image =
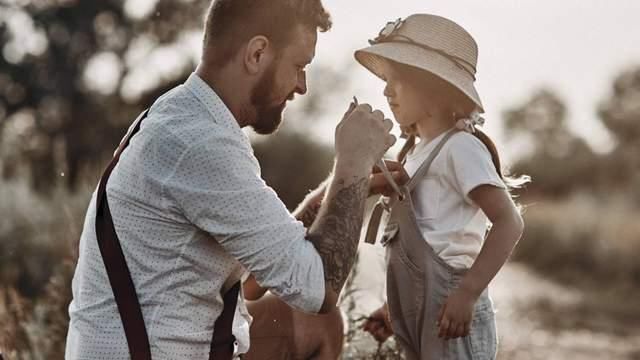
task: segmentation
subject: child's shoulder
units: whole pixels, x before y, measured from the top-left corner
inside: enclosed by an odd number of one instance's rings
[[[448,153],[454,155],[459,154],[463,154],[470,151],[489,152],[485,145],[479,138],[472,134],[465,131],[458,131],[457,133],[453,134],[446,145],[446,149]]]

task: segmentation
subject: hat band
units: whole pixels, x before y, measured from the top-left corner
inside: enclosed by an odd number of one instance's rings
[[[475,73],[476,69],[474,65],[464,59],[454,55],[452,55],[443,50],[435,48],[419,43],[408,37],[403,35],[395,35],[373,42],[374,43],[402,43],[411,45],[419,47],[426,50],[435,52],[446,58],[452,62],[458,67],[466,72],[472,77],[474,81],[476,80]],[[472,71],[470,70],[461,63],[466,64],[474,70]]]

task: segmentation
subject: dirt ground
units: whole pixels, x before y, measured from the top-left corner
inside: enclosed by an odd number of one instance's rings
[[[490,291],[496,309],[499,335],[499,360],[514,359],[533,360],[537,359],[554,360],[578,359],[595,360],[640,359],[640,298],[620,298],[619,294],[611,294],[594,286],[589,291],[583,286],[570,286],[550,280],[519,263],[508,263],[491,283]],[[355,282],[356,308],[351,310],[354,318],[365,315],[381,304],[383,297],[383,261],[380,249],[362,248],[359,272]],[[377,344],[366,334],[357,331],[355,337],[344,353],[343,359],[369,359],[376,353]]]

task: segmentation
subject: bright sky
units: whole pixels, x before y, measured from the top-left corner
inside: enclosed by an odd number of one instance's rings
[[[486,109],[487,131],[507,153],[502,155],[507,159],[518,153],[517,144],[508,145],[502,135],[501,120],[503,110],[523,104],[537,89],[548,87],[557,93],[568,107],[571,128],[599,150],[606,151],[612,143],[597,118],[596,106],[610,95],[613,78],[623,70],[640,65],[640,1],[634,0],[564,0],[560,1],[508,0],[392,0],[322,0],[334,19],[333,29],[328,33],[320,35],[315,62],[310,69],[310,80],[315,69],[328,66],[340,70],[351,64],[348,75],[352,80],[352,88],[338,89],[325,97],[329,100],[319,117],[303,124],[318,123],[319,139],[332,143],[335,124],[341,117],[352,95],[390,114],[382,93],[383,83],[361,67],[354,64],[353,51],[367,45],[367,40],[375,37],[386,22],[415,13],[433,13],[447,17],[459,23],[475,37],[480,49],[477,86]],[[183,55],[190,52],[199,57],[201,33],[188,34],[174,45],[149,52],[155,45],[148,39],[139,39],[139,46],[127,56],[126,64],[140,69],[128,77],[123,87],[123,94],[136,94],[136,89],[152,86],[146,83],[172,77],[190,60]],[[122,69],[112,53],[104,53],[96,56],[89,65],[87,75],[91,79],[115,79],[115,75],[104,77],[104,70],[110,67],[118,74]],[[38,53],[44,50],[42,34],[30,37],[31,41],[16,41],[14,48],[4,49],[5,55],[19,55],[27,51]],[[156,0],[127,0],[126,9],[133,16],[142,16],[152,10]],[[24,28],[29,21],[25,14],[15,13],[7,19]],[[98,82],[99,87],[109,91],[116,84]],[[302,103],[296,100],[291,106],[294,110]],[[157,75],[150,76],[150,68],[156,68]],[[288,121],[297,121],[293,115]],[[313,81],[308,85],[313,91]]]
[[[315,61],[310,68],[310,81],[315,69],[328,66],[340,70],[351,64],[348,76],[352,78],[352,88],[339,89],[326,96],[329,100],[319,117],[303,124],[316,123],[314,129],[322,140],[332,143],[335,124],[341,117],[353,94],[362,102],[367,102],[391,115],[382,93],[383,83],[360,66],[355,66],[353,51],[367,45],[367,40],[375,37],[386,22],[415,13],[433,13],[450,18],[466,28],[474,37],[479,45],[478,79],[476,84],[485,106],[486,130],[506,152],[502,154],[507,160],[516,156],[520,150],[515,142],[508,145],[502,135],[501,118],[504,110],[521,105],[537,90],[544,87],[551,88],[568,105],[570,127],[600,151],[605,151],[612,145],[609,137],[597,118],[596,106],[610,95],[613,78],[623,70],[640,64],[640,1],[634,0],[564,0],[560,1],[508,0],[395,0],[391,1],[371,0],[323,0],[324,5],[332,14],[334,25],[330,33],[320,34]],[[127,5],[129,13],[141,15],[151,10],[156,0],[128,0]],[[148,65],[154,56],[143,55],[141,60],[143,71],[132,83],[139,85],[149,78]],[[180,47],[188,47],[199,53],[201,34],[196,34],[187,41],[180,41]],[[157,62],[175,70],[183,60],[172,62],[166,51],[155,57],[161,60]],[[301,101],[295,101],[290,105],[292,115]],[[290,116],[286,121],[297,122],[296,116]],[[313,81],[308,86],[313,90]]]
[[[605,149],[609,143],[605,130],[598,123],[596,109],[598,103],[609,96],[613,79],[621,70],[640,64],[640,2],[633,0],[600,1],[594,0],[535,1],[531,0],[455,0],[396,0],[392,1],[368,0],[324,0],[325,7],[331,12],[334,22],[333,29],[328,33],[320,35],[315,64],[343,64],[353,62],[353,50],[367,45],[367,39],[372,39],[386,22],[415,13],[433,13],[447,17],[459,23],[473,35],[479,45],[479,57],[477,86],[486,109],[487,131],[504,147],[500,124],[502,110],[522,104],[536,89],[550,86],[568,105],[572,129],[586,138],[596,148]],[[356,67],[352,76],[356,78],[354,92],[360,99],[382,109],[386,114],[390,112],[382,95],[383,83],[361,67]],[[328,123],[332,125],[338,120],[350,98],[327,110]],[[322,133],[330,140],[334,131],[327,125]]]

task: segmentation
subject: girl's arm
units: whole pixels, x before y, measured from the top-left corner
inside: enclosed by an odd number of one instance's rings
[[[475,262],[460,283],[460,288],[478,297],[487,286],[507,260],[523,232],[524,223],[520,214],[507,191],[490,185],[481,185],[470,192],[469,197],[482,209],[493,225]]]
[[[449,297],[443,306],[439,318],[439,337],[452,338],[468,335],[473,314],[474,304],[482,292],[507,260],[523,232],[524,223],[515,205],[507,191],[490,185],[481,185],[471,191],[468,196],[482,209],[493,225],[475,262],[460,282],[459,286]]]

